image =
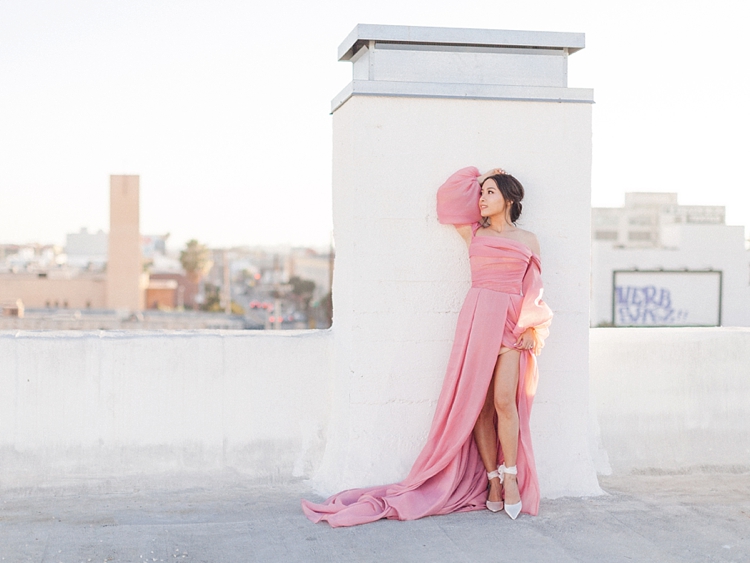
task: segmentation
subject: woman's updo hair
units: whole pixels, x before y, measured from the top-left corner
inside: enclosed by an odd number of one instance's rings
[[[494,180],[506,202],[512,202],[510,209],[510,221],[515,224],[522,212],[522,205],[521,201],[524,196],[524,189],[522,185],[516,178],[509,174],[498,174],[486,178],[485,182],[490,179]],[[481,223],[483,227],[489,226],[489,217],[484,217]]]

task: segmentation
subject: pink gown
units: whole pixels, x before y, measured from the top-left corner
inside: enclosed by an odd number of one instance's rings
[[[325,519],[333,527],[359,525],[383,518],[409,520],[431,515],[485,509],[488,480],[473,437],[473,428],[484,403],[501,346],[512,348],[518,337],[526,328],[534,327],[540,346],[547,336],[552,312],[542,300],[542,283],[539,257],[522,243],[499,236],[475,236],[481,218],[478,209],[479,189],[477,168],[469,167],[456,172],[438,189],[437,200],[438,219],[442,224],[472,225],[472,238],[469,250],[472,284],[461,309],[444,381],[427,441],[407,477],[399,483],[343,491],[318,504],[303,500],[302,508],[306,516],[315,523]],[[517,463],[518,481],[524,512],[533,515],[538,513],[540,495],[530,434],[529,418],[538,378],[536,357],[528,351],[522,351],[520,357],[519,381],[516,399],[520,424]],[[498,463],[503,463],[502,453],[498,445]]]

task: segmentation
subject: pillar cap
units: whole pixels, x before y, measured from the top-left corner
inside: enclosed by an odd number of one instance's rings
[[[518,48],[541,48],[566,50],[569,54],[585,48],[585,33],[481,29],[405,26],[366,24],[358,24],[338,48],[339,61],[349,61],[359,49],[369,41],[409,44],[468,46]]]

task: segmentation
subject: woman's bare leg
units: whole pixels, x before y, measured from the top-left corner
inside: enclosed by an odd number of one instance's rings
[[[519,429],[519,420],[516,402],[516,393],[518,384],[520,352],[516,350],[510,350],[499,356],[494,375],[494,407],[497,413],[498,421],[498,435],[504,459],[504,463],[507,467],[516,466]],[[515,475],[506,474],[504,483],[505,493],[505,500],[509,505],[519,502],[520,496]]]
[[[473,434],[483,463],[487,472],[491,472],[497,470],[497,435],[494,423],[495,412],[494,399],[494,375],[489,387],[484,405],[475,425]],[[490,488],[488,500],[492,502],[498,502],[502,500],[502,488],[499,478],[490,480]]]

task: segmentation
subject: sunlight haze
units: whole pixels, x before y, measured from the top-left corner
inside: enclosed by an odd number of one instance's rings
[[[331,99],[351,80],[351,64],[337,61],[336,49],[357,23],[584,32],[587,47],[569,58],[569,86],[594,88],[592,205],[621,206],[625,191],[678,191],[681,204],[727,205],[727,223],[750,226],[750,209],[744,160],[748,153],[748,69],[740,43],[745,33],[744,2],[720,1],[713,3],[663,1],[618,3],[529,1],[399,2],[281,1],[270,3],[230,1],[77,1],[67,2],[3,0],[0,9],[0,243],[25,242],[64,243],[66,233],[107,228],[109,174],[138,174],[141,179],[141,233],[171,233],[170,245],[181,246],[192,237],[212,246],[275,244],[328,245],[331,228]],[[513,168],[498,155],[497,165]]]

